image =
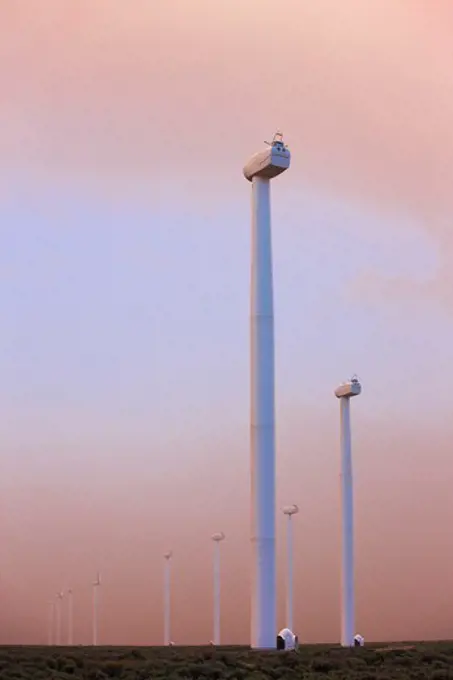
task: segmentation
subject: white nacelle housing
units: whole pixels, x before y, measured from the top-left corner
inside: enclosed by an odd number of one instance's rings
[[[354,645],[357,646],[364,646],[365,640],[363,636],[359,634],[356,634],[354,637]]]
[[[288,516],[291,516],[298,513],[299,511],[299,509],[297,505],[293,504],[294,505],[285,506],[283,509],[283,513]]]
[[[252,181],[254,176],[270,179],[280,174],[290,167],[290,151],[282,141],[274,141],[271,146],[264,150],[253,155],[244,167],[243,172],[246,179]]]
[[[298,645],[298,639],[296,635],[288,628],[284,628],[278,633],[277,638],[277,650],[293,650],[297,649]]]
[[[353,380],[345,383],[339,386],[335,391],[335,396],[339,398],[346,397],[350,397],[357,396],[361,394],[361,384],[357,381]]]

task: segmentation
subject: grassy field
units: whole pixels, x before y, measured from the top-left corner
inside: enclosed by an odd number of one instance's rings
[[[26,679],[41,680],[82,678],[86,680],[105,680],[111,678],[146,680],[172,679],[253,680],[290,680],[298,678],[317,679],[324,677],[352,680],[431,678],[435,680],[453,679],[453,642],[427,643],[383,644],[348,650],[325,645],[301,646],[298,652],[260,653],[241,647],[204,648],[200,647],[101,648],[77,647],[73,648],[29,647],[0,647],[0,680]]]

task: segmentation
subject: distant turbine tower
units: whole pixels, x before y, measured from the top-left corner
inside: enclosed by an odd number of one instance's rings
[[[343,647],[354,646],[355,624],[354,583],[354,540],[353,487],[351,445],[350,408],[350,398],[361,394],[361,385],[355,375],[351,380],[340,385],[335,391],[335,396],[340,399],[341,457],[341,485],[342,507],[342,586],[341,597],[342,601],[341,624],[341,643]]]
[[[164,645],[171,645],[171,567],[172,551],[169,551],[164,554],[165,565],[164,572]]]
[[[99,605],[99,596],[98,592],[101,585],[100,573],[98,571],[96,579],[92,584],[93,590],[93,623],[93,646],[97,646],[98,642],[98,627]]]
[[[225,534],[222,532],[212,534],[212,539],[214,543],[214,582],[213,580],[214,588],[214,609],[213,614],[214,628],[213,645],[220,645],[220,626],[221,622],[220,609],[220,600],[221,596],[220,583],[220,542],[225,539]]]
[[[286,625],[292,633],[294,632],[293,625],[293,535],[292,516],[298,513],[299,509],[297,505],[291,505],[284,507],[283,512],[287,517],[287,592],[286,615],[287,620]]]
[[[54,642],[55,616],[55,601],[49,601],[49,610],[48,633],[48,642],[49,646],[52,646]]]
[[[290,153],[283,141],[281,133],[276,133],[268,148],[252,156],[243,170],[245,178],[252,183],[252,245],[251,290],[251,483],[252,520],[251,537],[253,561],[251,604],[251,648],[276,648],[276,568],[275,545],[275,442],[274,419],[274,341],[273,286],[270,201],[270,180],[286,170],[290,164]]]
[[[73,593],[72,589],[68,589],[68,646],[73,646]]]
[[[58,592],[56,596],[56,644],[61,646],[61,604],[64,596],[63,592]]]

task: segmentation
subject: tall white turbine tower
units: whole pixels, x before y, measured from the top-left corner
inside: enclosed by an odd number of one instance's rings
[[[353,493],[352,461],[351,450],[350,398],[361,394],[361,384],[355,375],[351,380],[340,385],[335,391],[335,395],[340,401],[341,455],[341,487],[342,509],[342,561],[341,594],[342,606],[341,619],[341,643],[343,647],[354,646],[355,613],[354,594],[354,556]]]
[[[172,551],[169,551],[164,554],[165,565],[164,563],[164,645],[169,646],[171,643],[171,574],[171,567]]]
[[[93,592],[93,607],[92,618],[93,616],[92,624],[93,646],[97,646],[98,642],[98,629],[99,607],[99,590],[101,583],[100,573],[98,571],[96,579],[92,584]]]
[[[56,615],[56,645],[61,645],[61,609],[62,601],[64,596],[63,592],[58,592],[56,595],[56,609],[55,607]]]
[[[294,632],[293,625],[293,535],[292,516],[298,513],[299,509],[297,505],[291,505],[283,507],[283,512],[287,518],[287,591],[286,614],[287,619],[286,624],[287,628],[292,632]]]
[[[220,582],[220,542],[225,539],[225,534],[222,532],[212,534],[212,539],[214,543],[213,582],[214,589],[213,622],[213,644],[217,646],[220,645],[220,627],[221,623],[220,604],[221,593]]]
[[[68,589],[68,608],[67,612],[68,616],[68,646],[73,646],[73,593],[72,589]]]
[[[252,183],[252,253],[251,276],[251,481],[252,521],[251,534],[253,562],[251,604],[251,646],[257,649],[276,648],[276,582],[275,537],[275,442],[274,419],[274,342],[273,287],[270,202],[270,180],[288,169],[290,164],[290,153],[283,141],[281,133],[277,133],[266,149],[252,156],[243,169],[244,177]]]

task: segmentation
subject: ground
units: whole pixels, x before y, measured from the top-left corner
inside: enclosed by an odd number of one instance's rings
[[[441,680],[453,680],[453,642],[380,644],[347,650],[327,645],[302,645],[298,652],[255,652],[243,647],[224,647],[217,649],[207,647],[175,648],[152,647],[142,648],[102,647],[98,648],[82,647],[65,648],[39,647],[0,647],[0,680],[17,680],[29,678],[35,680],[67,680],[79,678],[86,680],[107,680],[112,677],[127,680],[193,680],[268,680],[290,680],[294,679],[319,680],[327,677],[332,680],[403,680],[407,678]]]

